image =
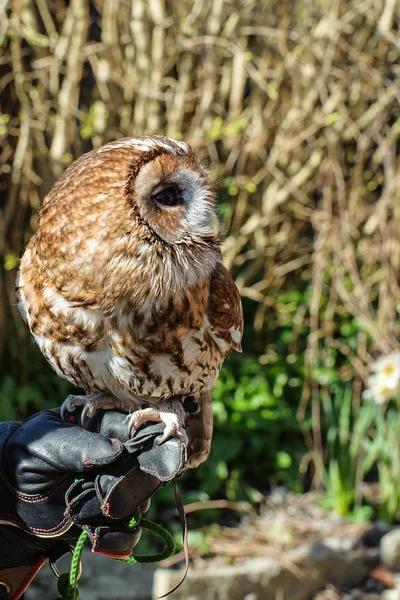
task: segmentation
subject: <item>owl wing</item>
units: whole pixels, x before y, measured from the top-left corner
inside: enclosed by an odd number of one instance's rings
[[[200,408],[200,412],[190,416],[186,427],[186,431],[189,439],[188,454],[188,468],[195,468],[207,459],[210,451],[213,429],[213,418],[211,398],[211,392],[207,391],[200,394],[197,400]]]
[[[219,346],[223,346],[228,349],[232,348],[239,352],[242,352],[241,342],[243,331],[243,316],[241,300],[239,292],[231,276],[224,266],[222,262],[216,264],[211,278],[209,296],[206,311],[206,315],[209,321],[211,329]]]
[[[243,332],[243,315],[240,294],[232,278],[222,263],[218,263],[212,275],[206,312],[212,336],[217,345],[226,352],[233,348],[241,353],[241,340]],[[198,414],[190,416],[186,429],[189,438],[188,459],[188,468],[194,468],[206,460],[210,452],[213,429],[213,420],[211,396],[211,391],[204,391],[197,399],[201,409]]]

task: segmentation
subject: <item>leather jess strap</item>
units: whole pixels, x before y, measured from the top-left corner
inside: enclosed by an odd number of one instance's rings
[[[182,528],[183,546],[184,553],[185,559],[185,570],[183,575],[177,584],[170,589],[170,590],[157,598],[161,599],[166,597],[175,591],[181,586],[185,579],[187,575],[189,566],[189,558],[188,535],[187,521],[185,512],[181,497],[179,491],[176,478],[174,481],[175,496],[176,504]]]

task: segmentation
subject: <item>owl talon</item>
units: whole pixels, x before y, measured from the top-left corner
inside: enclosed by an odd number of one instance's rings
[[[84,407],[88,402],[88,396],[81,395],[79,396],[69,395],[64,401],[61,406],[60,411],[61,417],[64,421],[68,420],[67,412],[74,412],[75,409],[83,405]]]
[[[174,435],[175,431],[174,426],[171,424],[165,426],[163,435],[161,439],[157,443],[158,446],[160,446],[165,443],[168,439]]]
[[[96,407],[95,402],[91,401],[93,402],[88,402],[84,407],[81,414],[81,425],[85,430],[85,423],[87,418],[89,418],[94,415],[96,411]]]
[[[139,410],[132,414],[129,419],[128,424],[128,436],[131,437],[132,435],[132,430],[140,429],[138,428],[144,423],[140,419],[141,415],[140,414],[142,411]]]
[[[188,437],[185,431],[182,427],[175,428],[173,424],[167,424],[164,430],[164,433],[161,439],[156,445],[160,446],[171,437],[176,437],[179,439],[187,446],[189,442]]]
[[[126,407],[114,397],[104,393],[100,392],[92,395],[86,395],[77,396],[71,395],[66,398],[61,407],[61,416],[64,421],[68,421],[68,413],[74,412],[78,408],[82,408],[81,418],[80,420],[82,428],[85,428],[85,423],[88,417],[91,417],[95,415],[96,411],[100,409],[109,410],[120,407],[123,411]]]
[[[180,426],[178,415],[174,414],[176,413],[160,411],[154,408],[148,408],[141,410],[139,410],[132,414],[128,423],[128,433],[130,437],[133,429],[139,429],[145,422],[161,422],[165,424],[165,428],[161,439],[157,445],[161,445],[168,439],[172,437],[178,437],[183,443],[188,444],[188,438],[184,428]]]

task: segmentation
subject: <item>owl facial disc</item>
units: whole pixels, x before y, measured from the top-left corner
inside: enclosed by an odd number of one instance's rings
[[[178,243],[184,241],[202,241],[209,238],[218,238],[219,223],[216,211],[215,195],[207,173],[196,163],[192,160],[166,153],[163,153],[141,167],[134,182],[135,202],[141,216],[150,228],[163,240],[168,243]]]

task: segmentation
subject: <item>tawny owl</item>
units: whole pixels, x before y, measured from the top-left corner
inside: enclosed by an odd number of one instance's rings
[[[115,407],[131,412],[130,427],[137,428],[146,421],[157,420],[165,423],[163,440],[174,434],[186,441],[184,399],[190,395],[195,396],[201,408],[200,415],[190,417],[187,427],[191,467],[199,464],[208,454],[212,431],[211,390],[218,376],[222,362],[232,348],[240,351],[243,323],[240,297],[234,282],[222,263],[214,190],[209,174],[188,145],[165,137],[145,136],[121,139],[87,153],[69,167],[44,199],[38,222],[38,230],[25,247],[17,280],[17,293],[21,314],[45,357],[59,375],[85,390],[87,396],[69,396],[66,407],[88,404],[90,410]]]

